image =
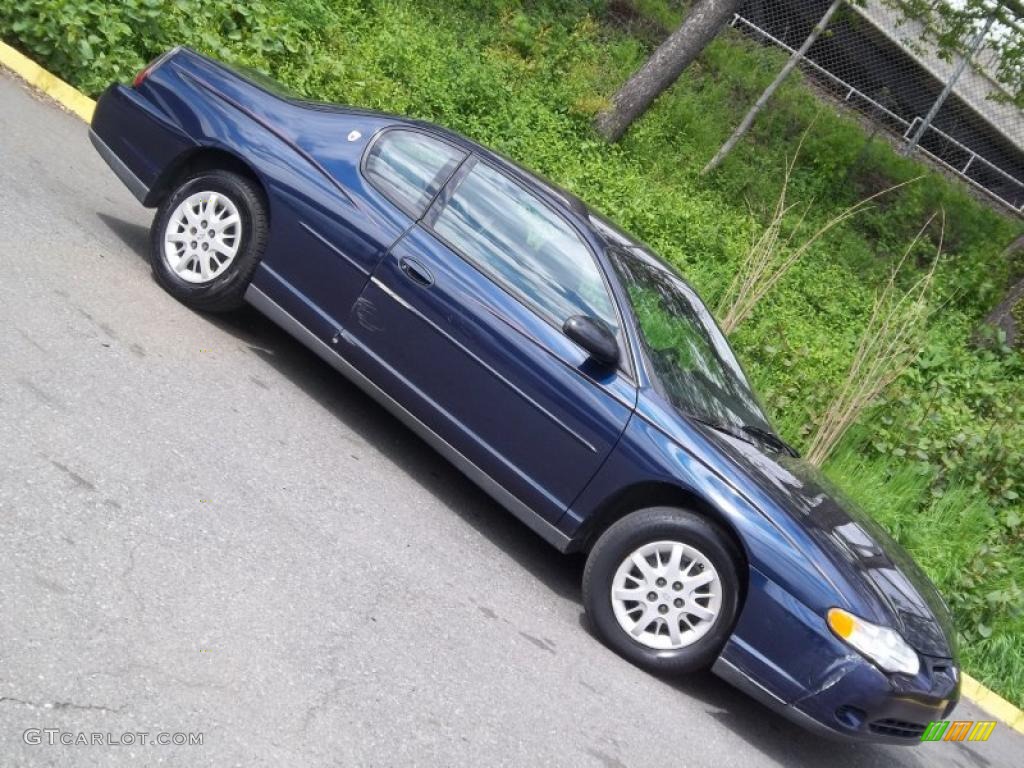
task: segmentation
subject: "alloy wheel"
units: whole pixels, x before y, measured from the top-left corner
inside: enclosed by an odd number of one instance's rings
[[[241,236],[241,220],[237,205],[225,194],[211,191],[202,191],[190,195],[177,206],[168,219],[164,234],[163,255],[169,267],[184,281],[195,284],[208,283],[224,273],[238,254]]]
[[[677,541],[656,541],[639,547],[626,557],[619,566],[612,581],[610,596],[615,617],[623,630],[642,645],[659,650],[670,650],[689,646],[709,632],[718,617],[722,600],[722,582],[710,559],[694,547]]]

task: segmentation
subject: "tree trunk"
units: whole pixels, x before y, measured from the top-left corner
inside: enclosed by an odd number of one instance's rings
[[[1010,346],[1019,345],[1024,347],[1024,329],[1014,311],[1019,305],[1024,306],[1024,276],[1021,276],[1008,290],[1001,302],[984,318],[983,324],[1000,329],[1006,334],[1006,344]],[[1008,257],[1017,251],[1024,250],[1024,236],[1020,236],[1007,250]],[[975,341],[980,344],[986,343],[980,334],[975,334]]]
[[[598,115],[595,121],[595,130],[608,141],[615,142],[623,135],[632,123],[642,115],[659,95],[669,87],[717,34],[722,26],[731,19],[742,0],[696,0],[678,29],[665,40],[654,53],[629,79],[613,97],[611,107]]]
[[[774,80],[764,91],[733,133],[703,169],[701,174],[706,174],[718,167],[739,141],[747,132],[760,112],[795,67],[804,57],[807,51],[826,27],[843,0],[834,0],[799,49],[794,51]]]

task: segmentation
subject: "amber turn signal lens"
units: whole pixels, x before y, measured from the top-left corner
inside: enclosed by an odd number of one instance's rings
[[[842,609],[833,608],[828,611],[827,617],[829,625],[834,632],[842,638],[847,639],[852,635],[855,627],[855,620],[853,616]]]

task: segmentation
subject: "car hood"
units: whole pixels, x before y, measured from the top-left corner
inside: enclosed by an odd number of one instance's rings
[[[856,593],[847,595],[854,610],[868,620],[893,626],[915,650],[927,655],[950,658],[954,655],[954,631],[948,609],[932,583],[910,556],[877,522],[826,479],[820,471],[803,460],[765,452],[753,445],[707,428],[700,429],[744,470],[751,479],[816,542],[822,555],[829,560],[846,584],[836,584],[841,589],[847,588]],[[865,615],[865,607],[874,615]]]

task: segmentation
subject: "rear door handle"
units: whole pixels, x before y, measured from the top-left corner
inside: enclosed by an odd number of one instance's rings
[[[399,265],[404,274],[412,280],[424,286],[429,286],[433,284],[434,278],[428,269],[417,260],[406,257],[402,257],[399,261]]]

